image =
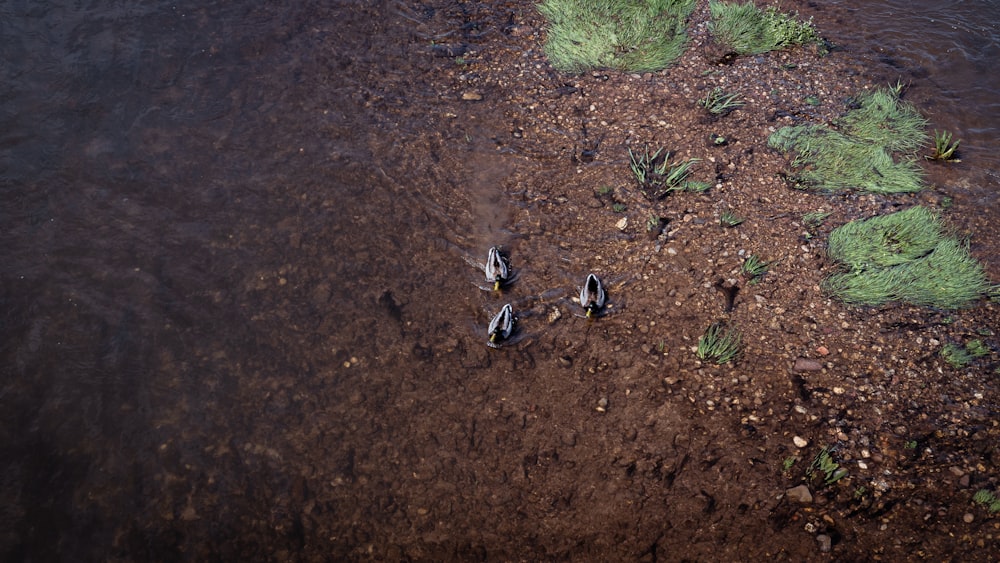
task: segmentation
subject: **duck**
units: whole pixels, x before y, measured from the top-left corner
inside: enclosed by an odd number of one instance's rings
[[[514,331],[516,320],[513,311],[512,305],[508,303],[501,310],[489,323],[488,330],[489,340],[487,344],[492,348],[499,348],[501,343],[509,339]]]
[[[511,270],[508,258],[504,256],[498,245],[490,248],[484,270],[487,282],[492,282],[494,291],[499,291],[501,287],[512,281]]]
[[[592,318],[599,313],[606,303],[606,293],[600,280],[595,274],[590,273],[586,279],[586,281],[580,292],[580,304],[585,308],[587,318]]]

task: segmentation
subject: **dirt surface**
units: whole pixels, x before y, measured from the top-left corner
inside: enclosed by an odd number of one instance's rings
[[[136,162],[160,149],[143,174],[164,176],[162,190],[115,199],[125,217],[151,203],[193,202],[166,233],[141,222],[80,221],[97,240],[136,240],[132,246],[98,246],[95,255],[114,262],[115,299],[68,290],[91,278],[91,260],[72,247],[50,259],[68,273],[51,282],[34,255],[10,258],[24,275],[3,285],[12,335],[4,351],[19,375],[3,390],[7,401],[4,554],[12,559],[364,561],[991,561],[1000,550],[1000,518],[971,501],[975,491],[1000,489],[997,358],[1000,304],[984,300],[964,311],[907,307],[849,308],[824,296],[819,283],[836,268],[825,256],[826,236],[844,222],[922,204],[942,211],[981,259],[989,225],[965,215],[959,168],[927,164],[931,188],[917,195],[817,194],[794,190],[784,180],[789,157],[766,148],[769,132],[788,124],[832,122],[855,93],[887,82],[845,45],[823,56],[807,48],[733,59],[709,40],[706,1],[693,13],[690,47],[676,66],[642,76],[600,71],[573,76],[556,73],[543,57],[544,24],[531,1],[465,2],[433,1],[306,3],[291,13],[253,4],[237,11],[258,26],[237,37],[227,27],[196,42],[200,55],[168,68],[187,78],[203,64],[230,64],[227,74],[205,69],[200,79],[233,91],[202,132],[137,128]],[[699,159],[692,179],[711,183],[709,191],[648,200],[631,179],[627,150],[648,147]],[[715,321],[726,321],[745,335],[740,360],[720,366],[696,358],[697,338]],[[484,275],[470,265],[498,243],[519,275],[502,293],[479,290]],[[607,314],[588,321],[572,298],[590,271],[604,279],[611,299]],[[486,324],[509,301],[520,318],[514,341],[496,350],[486,347]],[[941,346],[976,338],[990,347],[990,355],[958,370],[940,358]],[[728,115],[712,118],[696,102],[715,86],[740,91],[747,104]],[[784,1],[782,8],[816,16],[819,32],[835,44],[839,14]],[[174,177],[171,147],[189,144],[210,156]],[[738,273],[749,253],[774,263],[756,284]],[[181,104],[184,92],[165,79],[149,103]],[[188,21],[211,27],[215,14],[194,9]],[[718,224],[726,210],[746,219],[733,229]],[[819,228],[803,224],[808,212],[830,213]],[[173,253],[162,261],[147,250],[157,243]],[[730,311],[720,286],[738,289]],[[103,196],[96,190],[80,194],[83,207]],[[57,312],[36,323],[32,307]]]

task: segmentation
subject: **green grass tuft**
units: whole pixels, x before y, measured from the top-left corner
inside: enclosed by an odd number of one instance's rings
[[[752,284],[758,282],[769,270],[771,263],[763,260],[758,256],[754,254],[749,254],[741,266],[741,274]]]
[[[828,244],[828,255],[845,265],[845,271],[831,275],[823,283],[824,290],[848,304],[865,305],[879,305],[893,301],[950,309],[967,306],[985,294],[990,287],[982,266],[969,255],[968,248],[953,237],[946,235],[939,218],[924,208],[918,206],[894,214],[848,223],[831,232]]]
[[[575,73],[598,68],[614,69],[629,72],[648,72],[663,69],[680,57],[687,44],[686,26],[697,0],[544,0],[537,9],[549,21],[548,36],[544,49],[553,67],[560,71]]]
[[[730,93],[726,92],[720,87],[715,87],[702,99],[697,102],[711,114],[717,116],[723,116],[744,105],[744,101],[738,92]]]
[[[915,206],[904,211],[863,221],[852,222],[833,231],[828,240],[828,254],[856,268],[885,267],[908,263],[916,259],[926,256],[938,246],[943,236],[943,227],[936,214],[922,206]]]
[[[927,136],[923,129],[926,122],[912,106],[899,100],[895,90],[889,87],[859,96],[858,105],[838,121],[839,130],[823,125],[801,125],[784,127],[774,132],[768,139],[769,146],[785,152],[796,152],[792,165],[800,169],[795,178],[800,187],[831,191],[854,189],[883,194],[916,192],[924,188],[923,173],[911,153],[927,142]],[[898,161],[892,157],[895,152],[907,153]]]
[[[968,365],[978,358],[983,357],[989,354],[989,350],[981,340],[975,339],[966,343],[964,347],[953,343],[947,343],[941,349],[940,354],[945,361],[955,369],[959,369]]]
[[[731,211],[724,211],[720,216],[720,224],[721,226],[729,228],[737,226],[745,221],[745,219]]]
[[[935,160],[960,162],[955,153],[961,141],[957,140],[952,143],[952,134],[947,131],[940,131],[934,130],[934,147],[932,155],[928,158]]]
[[[829,447],[824,447],[817,455],[805,473],[811,478],[815,475],[822,474],[824,485],[831,485],[848,474],[848,471],[840,466],[833,458]]]
[[[799,22],[791,15],[783,13],[773,6],[762,10],[750,2],[741,4],[713,1],[709,3],[712,20],[709,25],[717,41],[727,46],[737,53],[742,55],[763,53],[805,43],[821,43],[821,39],[810,22]]]
[[[715,362],[720,365],[734,360],[739,356],[741,349],[741,334],[736,328],[727,328],[722,322],[715,322],[707,329],[703,336],[699,337],[697,352],[698,358]]]
[[[630,167],[640,188],[647,197],[653,200],[661,199],[671,192],[676,191],[684,191],[703,192],[710,188],[710,184],[689,180],[694,165],[700,160],[693,158],[674,163],[670,161],[672,155],[669,151],[665,151],[661,148],[650,154],[648,149],[641,153],[636,153],[629,149]]]
[[[981,489],[974,494],[973,501],[979,504],[986,506],[991,513],[1000,512],[1000,500],[990,491],[986,489]]]

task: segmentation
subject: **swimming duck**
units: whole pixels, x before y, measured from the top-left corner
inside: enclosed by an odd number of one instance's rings
[[[501,343],[510,338],[514,330],[516,321],[511,304],[506,304],[496,316],[490,322],[488,328],[489,340],[487,344],[493,348],[499,348]]]
[[[606,302],[606,293],[599,279],[595,274],[591,273],[588,276],[580,294],[580,304],[585,308],[587,318],[593,318],[604,306]]]
[[[489,251],[487,261],[484,269],[487,282],[492,282],[494,291],[499,291],[502,286],[512,281],[509,261],[502,253],[498,246],[493,246]]]

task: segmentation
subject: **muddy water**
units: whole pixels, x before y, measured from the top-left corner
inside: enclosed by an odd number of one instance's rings
[[[279,8],[258,3],[94,3],[10,2],[0,7],[3,82],[0,136],[2,353],[2,526],[0,546],[5,559],[109,559],[239,558],[267,546],[274,558],[302,546],[309,528],[299,514],[343,524],[329,532],[332,545],[359,546],[373,539],[350,531],[352,522],[398,513],[408,486],[389,487],[392,473],[419,479],[456,460],[426,460],[415,452],[461,450],[455,443],[482,441],[469,414],[497,392],[465,379],[476,370],[531,370],[547,352],[543,344],[505,356],[487,355],[482,328],[501,301],[474,286],[480,280],[464,258],[482,259],[492,243],[516,250],[527,241],[507,229],[518,161],[494,151],[492,125],[432,116],[419,106],[436,92],[422,77],[429,59],[416,46],[436,39],[433,9],[380,2],[301,3]],[[996,170],[988,145],[999,125],[989,121],[1000,86],[981,84],[997,44],[978,8],[921,39],[922,51],[887,45],[927,30],[927,20],[890,17],[862,21],[874,30],[857,37],[884,64],[899,64],[920,84],[936,84],[941,91],[920,91],[935,124],[959,132],[969,159]],[[357,480],[371,496],[352,499],[315,487],[335,487]],[[996,201],[990,172],[967,187],[981,201]],[[458,349],[459,365],[434,366],[434,351]],[[432,416],[438,431],[410,431],[407,420]],[[536,271],[560,270],[557,258],[534,254]],[[417,144],[434,158],[418,162],[407,150]],[[553,289],[526,283],[521,299]],[[942,15],[961,17],[968,3]],[[409,120],[389,120],[386,107]]]

